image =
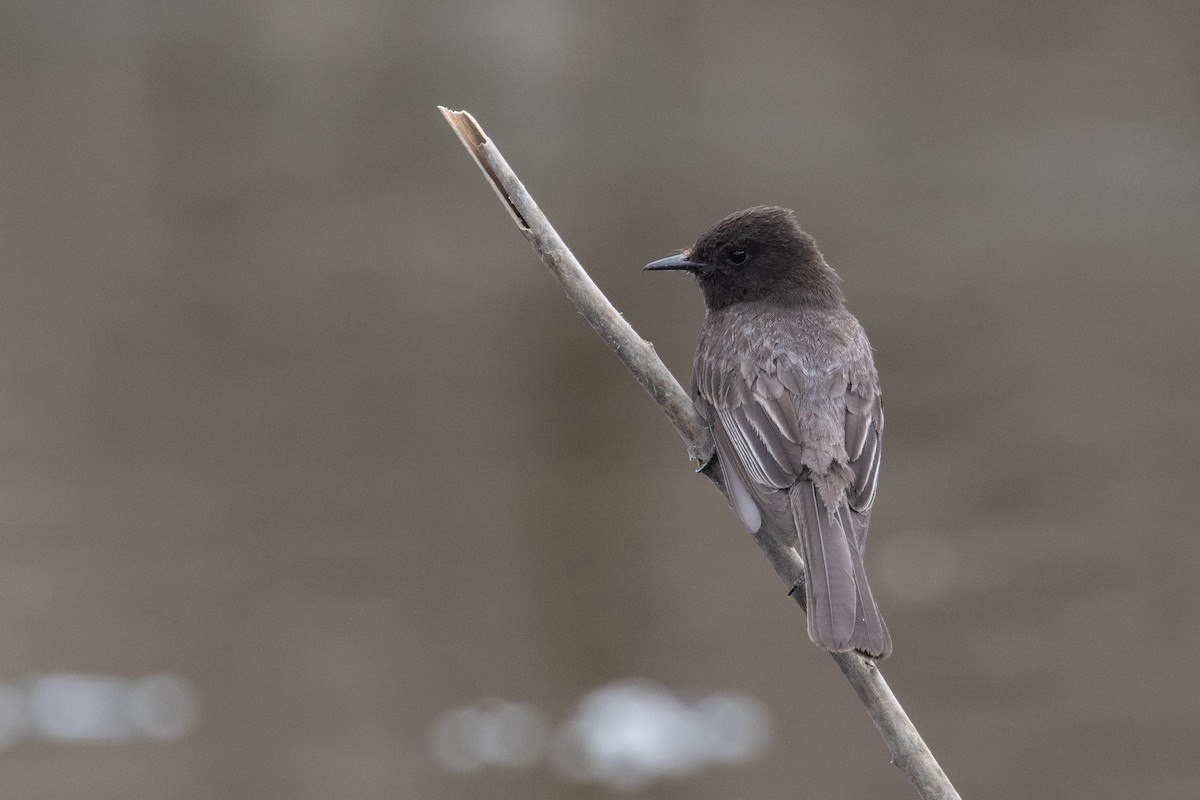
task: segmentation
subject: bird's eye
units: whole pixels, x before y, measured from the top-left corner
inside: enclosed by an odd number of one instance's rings
[[[748,254],[745,250],[739,249],[733,249],[728,252],[727,257],[728,260],[731,264],[738,265],[744,264],[748,259]]]

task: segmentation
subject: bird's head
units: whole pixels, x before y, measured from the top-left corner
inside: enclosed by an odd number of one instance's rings
[[[801,229],[793,211],[778,207],[755,207],[727,216],[704,233],[689,250],[646,264],[645,270],[679,270],[693,274],[701,286],[708,311],[714,311],[739,302],[768,301],[788,305],[836,307],[844,303],[838,277],[825,261],[812,237]]]

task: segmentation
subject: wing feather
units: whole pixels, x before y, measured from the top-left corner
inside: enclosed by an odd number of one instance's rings
[[[853,477],[847,492],[849,505],[855,512],[864,513],[869,512],[875,496],[882,453],[883,408],[881,398],[876,390],[864,395],[859,387],[849,387],[846,396],[846,448],[849,459],[848,465]]]

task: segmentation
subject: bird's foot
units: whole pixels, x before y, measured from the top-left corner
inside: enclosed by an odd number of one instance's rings
[[[788,596],[793,598],[807,614],[807,606],[804,588],[804,580],[801,578],[793,583],[788,592]]]

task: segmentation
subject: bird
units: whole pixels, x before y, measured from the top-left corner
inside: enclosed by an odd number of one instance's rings
[[[789,208],[758,206],[729,215],[702,234],[691,248],[647,264],[645,270],[677,270],[692,274],[702,291],[706,311],[692,368],[691,397],[711,429],[733,509],[750,533],[767,533],[784,548],[793,548],[806,564],[803,585],[809,639],[830,652],[856,651],[873,660],[885,659],[892,651],[892,639],[868,583],[862,558],[880,470],[884,421],[882,398],[871,345],[859,320],[847,309],[840,278]]]

